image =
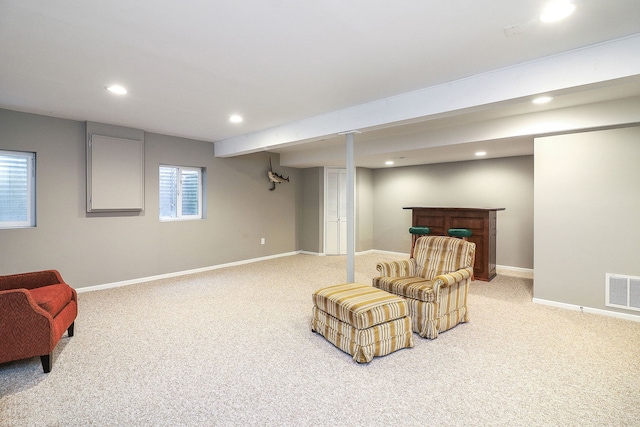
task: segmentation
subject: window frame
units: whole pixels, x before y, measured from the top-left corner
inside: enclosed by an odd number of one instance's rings
[[[159,174],[158,179],[159,197],[158,195],[159,205],[159,221],[164,222],[191,220],[197,220],[204,219],[204,191],[205,169],[201,167],[181,166],[166,164],[160,164],[158,170]],[[169,168],[177,170],[178,179],[176,181],[176,186],[174,190],[176,191],[176,205],[175,210],[176,216],[162,216],[160,199],[161,173],[160,174],[162,168]],[[182,185],[183,172],[196,172],[198,175],[198,189],[197,194],[198,204],[198,213],[191,215],[186,215],[182,213],[183,202]]]
[[[36,227],[36,153],[32,152],[8,150],[0,150],[0,155],[7,157],[19,157],[27,160],[27,189],[26,200],[27,198],[26,215],[27,219],[22,221],[4,221],[0,219],[0,229],[31,228]],[[0,174],[0,180],[2,177]]]

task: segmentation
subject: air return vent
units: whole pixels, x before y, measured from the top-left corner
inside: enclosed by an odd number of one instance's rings
[[[640,311],[640,277],[638,277],[606,273],[606,301],[605,305],[608,306]]]

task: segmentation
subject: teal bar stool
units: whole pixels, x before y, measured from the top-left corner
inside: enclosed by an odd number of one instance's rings
[[[409,232],[412,236],[412,242],[410,258],[413,258],[413,254],[415,245],[415,243],[418,237],[423,235],[427,235],[431,232],[429,227],[409,227]]]
[[[468,229],[460,228],[450,228],[447,233],[449,237],[459,238],[463,240],[468,241],[468,237],[472,237],[472,231]],[[471,279],[475,281],[475,276],[473,273]]]
[[[448,229],[448,236],[453,237],[460,238],[464,240],[467,240],[467,238],[472,236],[472,231],[468,229],[460,228],[452,228]]]

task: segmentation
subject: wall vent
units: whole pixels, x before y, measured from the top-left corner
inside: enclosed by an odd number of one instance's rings
[[[640,277],[629,276],[616,274],[606,273],[606,300],[605,305],[608,306],[632,310],[640,311]]]

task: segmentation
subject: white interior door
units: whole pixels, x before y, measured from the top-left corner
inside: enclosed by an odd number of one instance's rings
[[[346,254],[347,248],[347,173],[346,169],[326,168],[325,174],[325,253],[328,255]]]

